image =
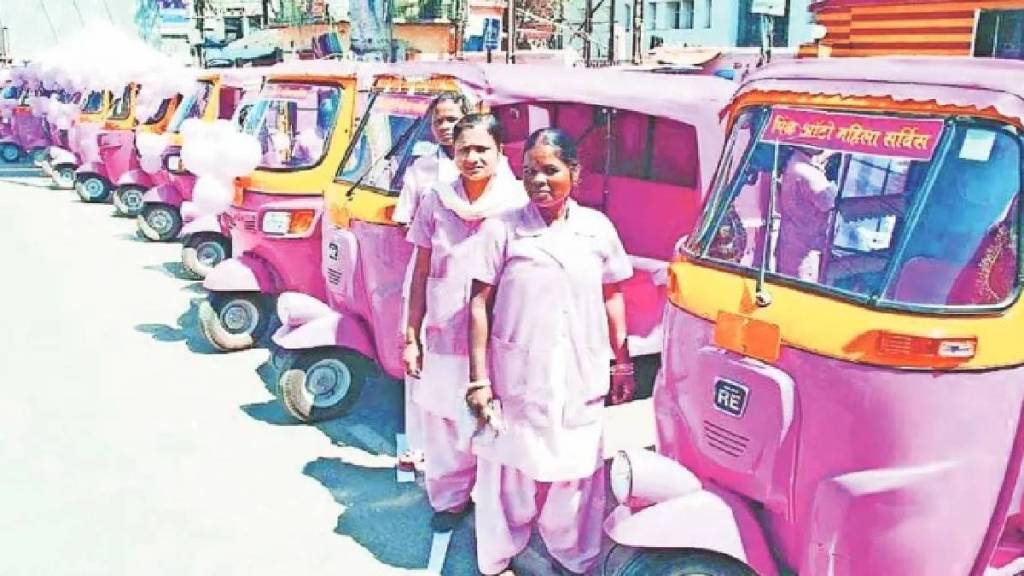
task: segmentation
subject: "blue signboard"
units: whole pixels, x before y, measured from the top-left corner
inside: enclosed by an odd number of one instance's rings
[[[484,18],[483,35],[483,46],[485,50],[498,50],[500,46],[501,31],[502,25],[501,20],[496,18]]]

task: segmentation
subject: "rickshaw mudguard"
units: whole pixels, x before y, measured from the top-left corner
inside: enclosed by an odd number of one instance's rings
[[[101,162],[87,162],[76,168],[75,173],[76,178],[91,175],[96,175],[108,180],[106,166]]]
[[[184,200],[180,192],[175,186],[168,184],[164,184],[147,189],[143,196],[143,203],[154,203],[169,204],[175,206],[180,206]]]
[[[151,188],[155,185],[154,179],[151,175],[140,169],[133,169],[123,174],[116,183],[117,187],[135,187],[142,188],[147,190]]]
[[[211,214],[195,218],[184,224],[178,238],[184,238],[190,235],[204,232],[208,232],[220,234],[224,233],[219,222],[217,215]]]
[[[624,505],[617,506],[605,520],[604,531],[616,544],[642,549],[693,549],[714,551],[744,562],[760,576],[777,576],[778,571],[763,531],[750,507],[739,497],[713,486],[705,485],[705,487],[635,511]]]
[[[286,350],[302,350],[323,347],[338,347],[350,349],[371,358],[375,357],[373,339],[364,322],[353,316],[336,311],[317,299],[302,293],[290,292],[281,295],[278,300],[278,315],[282,325],[272,337],[273,343]]]
[[[50,162],[50,166],[67,165],[73,165],[77,164],[77,158],[74,153],[61,147],[54,146],[49,148]]]
[[[269,265],[262,259],[249,253],[245,253],[240,256],[227,259],[216,266],[206,277],[203,282],[203,287],[209,291],[218,292],[260,292],[274,294],[278,293],[276,277]]]

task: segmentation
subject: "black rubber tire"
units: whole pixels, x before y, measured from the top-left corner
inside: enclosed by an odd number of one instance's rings
[[[307,350],[289,354],[283,358],[278,380],[278,395],[286,411],[299,421],[309,423],[324,421],[344,416],[350,411],[360,396],[366,377],[373,370],[372,365],[366,358],[355,352],[335,347],[326,347]],[[329,406],[315,406],[310,402],[308,392],[294,381],[288,378],[289,373],[295,369],[305,373],[316,364],[323,361],[337,361],[349,369],[350,380],[347,392],[334,403]]]
[[[615,576],[757,576],[755,572],[740,561],[726,555],[704,550],[638,550],[615,572]]]
[[[221,262],[228,259],[232,256],[230,239],[220,234],[212,232],[198,232],[200,233],[191,234],[183,244],[182,249],[184,254],[185,250],[198,250],[201,245],[212,243],[219,245],[223,256],[222,260],[207,266],[211,269]],[[195,279],[201,279],[205,276],[201,271],[192,269],[183,256],[182,261],[186,272]]]
[[[96,174],[87,174],[75,177],[75,189],[82,201],[88,203],[103,203],[109,201],[111,197],[112,191],[111,187],[105,179]],[[102,187],[101,192],[95,195],[87,195],[82,192],[87,183],[95,183]]]
[[[31,161],[34,165],[39,165],[40,163],[48,158],[48,149],[44,147],[39,147],[32,149],[29,153],[29,157]]]
[[[165,242],[176,240],[183,224],[180,212],[177,208],[168,204],[160,203],[147,203],[142,210],[139,217],[145,220],[157,234],[155,238],[143,233],[150,240]],[[157,217],[160,212],[169,219],[171,223],[166,229],[157,230],[152,224],[152,218]]]
[[[254,327],[250,333],[253,341],[254,346],[258,345],[269,336],[272,321],[276,316],[275,312],[274,299],[264,293],[248,292],[211,292],[207,299],[224,326],[222,314],[224,309],[231,303],[238,300],[244,300],[250,302],[258,312],[258,317]]]
[[[23,153],[20,147],[11,143],[0,144],[0,161],[7,163],[17,163],[21,158]]]
[[[145,190],[136,186],[120,186],[114,192],[114,202],[116,210],[116,214],[120,216],[131,217],[138,217],[145,205],[141,200],[141,195],[145,193]],[[124,201],[125,195],[130,193],[139,195],[140,199],[136,207],[128,206]]]

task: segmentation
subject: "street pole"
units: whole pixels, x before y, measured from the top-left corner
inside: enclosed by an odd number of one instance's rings
[[[632,42],[632,63],[639,66],[643,61],[643,34],[645,26],[644,23],[644,0],[634,0],[633,5]]]
[[[262,0],[262,20],[263,28],[265,29],[269,28],[269,20],[270,4],[270,0]]]
[[[591,47],[593,28],[592,16],[593,8],[593,4],[592,0],[586,0],[585,4],[584,27],[585,35],[583,49],[583,58],[586,66],[589,67],[591,60]]]
[[[614,30],[616,15],[616,6],[617,0],[610,0],[609,13],[609,27],[608,50],[608,61],[609,65],[613,65],[615,62],[615,28]]]
[[[516,8],[517,4],[516,0],[509,0],[509,38],[508,45],[510,61],[514,65],[516,62],[516,48],[518,32]]]

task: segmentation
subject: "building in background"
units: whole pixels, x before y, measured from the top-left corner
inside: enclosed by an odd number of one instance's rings
[[[811,5],[812,15],[827,31],[820,41],[805,44],[800,51],[801,56],[869,56],[897,54],[994,57],[1024,59],[1024,0],[1006,0],[952,1],[946,0],[819,0]]]

